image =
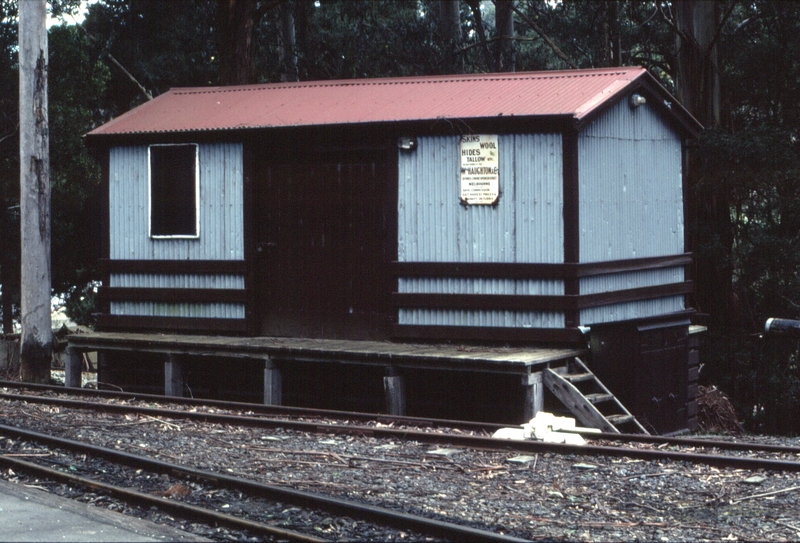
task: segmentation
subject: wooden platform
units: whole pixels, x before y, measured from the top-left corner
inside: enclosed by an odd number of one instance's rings
[[[232,337],[118,333],[71,334],[68,338],[68,345],[82,351],[115,350],[203,356],[259,358],[269,357],[273,359],[322,362],[329,361],[359,364],[500,373],[527,374],[533,368],[546,365],[551,362],[569,359],[586,354],[586,349],[487,347],[415,344],[342,340],[265,337],[236,338]]]
[[[88,351],[120,351],[165,354],[165,392],[169,395],[180,395],[182,374],[180,364],[180,356],[204,356],[257,359],[264,361],[264,402],[270,404],[281,404],[281,379],[278,363],[305,362],[331,362],[386,367],[385,387],[388,411],[394,414],[403,414],[403,382],[398,370],[405,368],[479,372],[519,375],[522,386],[529,387],[524,414],[532,417],[542,402],[542,370],[551,365],[562,365],[576,357],[585,356],[589,349],[538,347],[491,347],[419,344],[365,341],[271,337],[234,337],[117,333],[91,333],[68,336],[66,379],[67,386],[79,386],[81,353]]]

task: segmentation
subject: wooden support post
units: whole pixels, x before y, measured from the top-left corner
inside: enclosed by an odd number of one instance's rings
[[[282,405],[282,378],[280,369],[277,366],[270,358],[266,358],[264,362],[264,405]]]
[[[184,397],[184,368],[182,362],[176,354],[169,354],[165,362],[165,396]]]
[[[74,347],[68,346],[65,351],[65,387],[71,387],[80,388],[82,384],[81,373],[83,362],[83,353]]]
[[[525,401],[523,413],[524,422],[527,422],[534,418],[538,412],[542,411],[544,407],[544,393],[542,372],[535,372],[523,376],[522,380],[522,384],[526,389]]]
[[[384,385],[387,409],[387,413],[390,415],[404,416],[406,413],[406,403],[404,378],[397,374],[397,370],[392,367],[387,367],[387,376],[384,377]]]
[[[102,383],[109,383],[112,381],[110,368],[109,355],[104,351],[97,351],[97,372],[98,390]]]

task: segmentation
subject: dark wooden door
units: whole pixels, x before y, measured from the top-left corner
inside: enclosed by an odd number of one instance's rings
[[[256,218],[259,291],[259,309],[262,334],[272,336],[315,337],[351,339],[385,339],[389,335],[391,280],[388,275],[391,247],[396,246],[390,238],[393,208],[388,197],[392,188],[387,154],[383,152],[333,153],[328,157],[318,155],[280,162],[264,161],[260,167]]]
[[[687,420],[686,404],[687,400],[688,353],[687,348],[688,326],[684,324],[680,326],[668,326],[657,328],[644,326],[639,329],[639,349],[637,365],[636,389],[639,396],[639,409],[644,412],[646,420],[650,422],[659,433],[668,433],[686,428]]]
[[[688,422],[687,400],[689,361],[687,347],[689,321],[679,316],[676,320],[652,320],[642,323],[612,323],[591,326],[591,369],[611,391],[637,418],[647,429],[659,433],[668,433],[686,429]]]

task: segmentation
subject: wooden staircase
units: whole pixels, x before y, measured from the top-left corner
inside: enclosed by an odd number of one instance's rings
[[[582,425],[599,429],[608,433],[633,433],[650,434],[587,367],[578,357],[566,366],[554,369],[546,368],[543,374],[543,380],[545,385],[573,414]]]

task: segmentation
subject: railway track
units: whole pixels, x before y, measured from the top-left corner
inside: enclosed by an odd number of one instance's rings
[[[14,441],[29,458],[5,457],[108,484],[133,488],[144,494],[160,494],[178,483],[191,488],[191,497],[169,497],[166,501],[204,507],[193,498],[206,495],[219,498],[212,514],[230,514],[235,507],[240,518],[300,533],[299,538],[348,539],[382,539],[410,541],[428,538],[475,540],[479,536],[449,536],[402,524],[368,521],[355,513],[347,515],[328,506],[311,511],[283,497],[283,506],[269,518],[253,517],[251,509],[268,511],[265,495],[219,483],[208,475],[237,478],[303,494],[307,493],[474,528],[501,537],[509,536],[525,539],[585,539],[574,530],[581,526],[593,539],[719,539],[733,534],[742,539],[764,539],[763,533],[777,532],[784,541],[800,535],[800,514],[795,515],[800,494],[799,449],[786,439],[783,445],[689,438],[589,435],[590,445],[579,447],[532,442],[497,441],[489,437],[499,425],[347,413],[172,398],[0,383],[0,422],[15,432],[32,431],[165,462],[162,468],[127,467],[121,483],[103,478],[118,471],[114,460],[96,466],[96,455],[34,440],[35,435],[19,433],[0,439],[0,448]],[[262,541],[289,538],[233,525],[222,518],[205,520],[240,532],[241,538]],[[112,491],[77,482],[84,490],[76,493],[81,499],[101,499]],[[164,507],[164,511],[177,519],[201,517]],[[305,520],[284,519],[283,510],[294,511]],[[736,517],[739,531],[733,531],[726,520]],[[180,476],[170,464],[189,468]],[[146,473],[157,473],[137,487]],[[22,463],[8,469],[25,472]]]
[[[39,403],[75,409],[85,409],[113,413],[132,414],[261,428],[286,428],[304,432],[344,434],[413,440],[426,443],[492,450],[511,450],[523,453],[551,453],[608,456],[624,456],[644,460],[666,460],[705,464],[722,468],[800,472],[800,461],[792,459],[800,456],[800,447],[681,437],[668,437],[625,434],[583,434],[590,443],[604,443],[580,446],[534,441],[513,441],[490,438],[489,434],[502,425],[407,417],[395,417],[357,413],[265,406],[227,402],[205,402],[194,400],[179,399],[178,404],[197,406],[210,406],[231,411],[262,411],[262,415],[254,413],[247,415],[112,403],[68,399],[37,395],[0,393],[0,399]],[[147,400],[163,403],[175,403],[170,397],[121,394],[105,394],[101,397]],[[331,423],[325,421],[332,419],[339,419],[381,422],[381,425],[369,424]],[[772,453],[772,458],[722,454],[722,452]],[[64,392],[56,387],[43,387],[39,389],[54,392]],[[263,415],[280,413],[285,418],[271,418]],[[435,432],[431,428],[447,428],[449,431]],[[466,430],[470,433],[454,433],[452,429]],[[314,416],[316,420],[297,420]],[[636,448],[637,443],[648,448]],[[698,448],[708,452],[693,452]]]
[[[262,523],[239,518],[210,509],[174,501],[169,499],[107,483],[98,480],[69,473],[3,454],[0,458],[0,465],[9,469],[27,473],[36,477],[38,482],[44,479],[60,482],[101,492],[118,499],[161,509],[168,512],[212,524],[218,524],[279,540],[315,543],[326,541],[324,539]]]
[[[439,427],[458,428],[464,430],[492,432],[504,425],[469,421],[464,421],[402,416],[394,416],[381,414],[317,409],[313,408],[269,405],[205,399],[200,399],[80,388],[69,388],[59,385],[34,384],[0,380],[0,389],[5,388],[15,390],[24,389],[36,394],[55,393],[60,395],[96,398],[105,398],[110,400],[147,402],[194,407],[214,408],[227,411],[245,411],[253,414],[324,419],[392,423],[418,427]]]
[[[92,472],[93,476],[80,476],[14,457],[14,453],[0,454],[0,464],[35,474],[39,477],[53,479],[105,492],[117,498],[164,509],[185,517],[199,519],[209,523],[219,523],[280,540],[310,542],[327,541],[322,538],[223,513],[217,510],[178,502],[118,485],[103,482],[99,478],[105,467],[90,467],[84,459],[88,456],[101,458],[106,461],[128,466],[133,470],[148,470],[155,473],[168,474],[177,480],[170,488],[187,489],[190,482],[202,482],[205,486],[222,487],[258,498],[326,512],[402,530],[412,530],[424,535],[455,541],[519,542],[525,540],[492,532],[337,498],[257,482],[230,475],[203,470],[99,446],[0,424],[0,434],[6,437],[45,445],[49,448],[63,449],[74,453],[66,460],[56,460],[59,465]],[[380,539],[390,540],[389,534],[370,529],[372,536],[377,533]],[[133,475],[121,476],[128,480],[136,479]],[[52,458],[45,456],[45,462],[53,462]]]

